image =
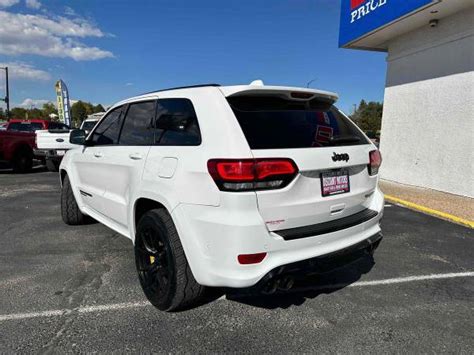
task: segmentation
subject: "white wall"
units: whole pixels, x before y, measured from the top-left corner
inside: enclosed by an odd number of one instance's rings
[[[407,184],[424,187],[470,197],[474,197],[474,8],[440,20],[439,24],[436,28],[424,27],[394,39],[388,43],[388,66],[380,148],[384,159],[381,171],[381,178]]]

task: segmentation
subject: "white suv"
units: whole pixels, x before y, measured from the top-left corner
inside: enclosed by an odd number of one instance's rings
[[[318,266],[318,262],[330,255],[361,249],[373,252],[382,238],[379,223],[383,213],[384,199],[377,183],[381,156],[369,139],[333,104],[337,99],[337,94],[304,88],[253,85],[233,86],[203,85],[154,92],[119,102],[110,109],[87,137],[82,130],[71,131],[71,143],[83,145],[67,153],[60,167],[62,190],[62,216],[65,223],[73,225],[82,223],[86,214],[133,241],[140,284],[150,302],[161,310],[173,310],[191,306],[201,296],[206,286],[241,288],[255,286],[271,292],[278,288],[291,288],[293,275]]]

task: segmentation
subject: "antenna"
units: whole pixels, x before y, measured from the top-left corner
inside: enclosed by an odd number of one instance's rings
[[[317,78],[314,78],[308,82],[306,86],[308,88],[309,88],[310,84],[317,80]]]

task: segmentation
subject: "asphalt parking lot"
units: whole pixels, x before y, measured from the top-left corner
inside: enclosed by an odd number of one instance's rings
[[[353,353],[409,352],[414,353],[427,352],[472,353],[474,348],[474,230],[392,205],[387,205],[383,222],[384,240],[376,253],[374,263],[368,256],[342,269],[327,275],[309,278],[292,291],[279,295],[246,297],[233,294],[222,295],[217,289],[206,305],[180,313],[162,313],[147,303],[140,288],[135,271],[132,245],[130,241],[98,223],[75,227],[63,225],[60,215],[58,178],[56,174],[38,170],[32,174],[14,175],[9,172],[0,172],[0,352],[185,352],[190,353],[223,352],[281,353],[296,352]]]

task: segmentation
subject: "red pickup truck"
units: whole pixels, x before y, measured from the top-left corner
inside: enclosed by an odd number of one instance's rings
[[[6,129],[0,130],[0,160],[10,163],[15,172],[28,172],[32,167],[33,163],[36,135],[34,131],[48,129],[50,122],[46,120],[38,119],[24,120],[16,119],[12,119],[7,122]]]

